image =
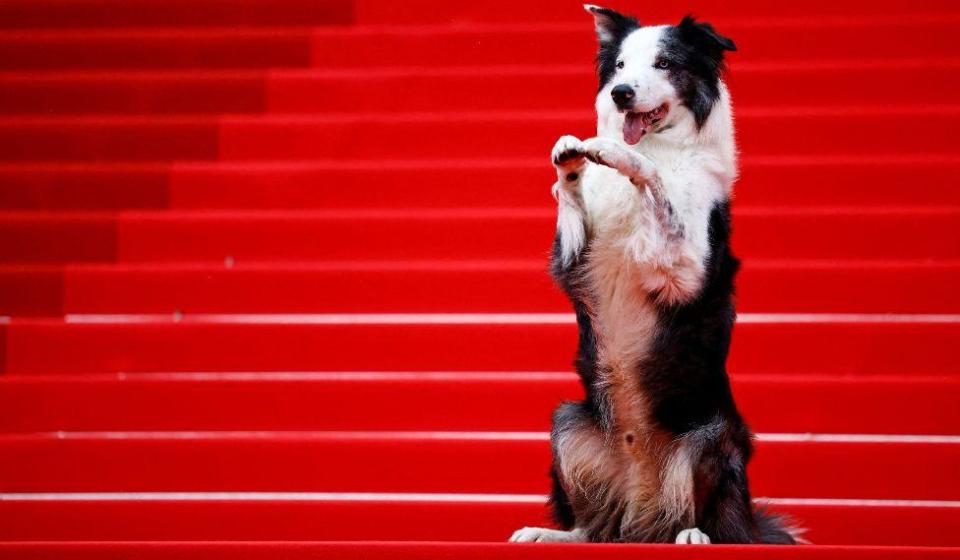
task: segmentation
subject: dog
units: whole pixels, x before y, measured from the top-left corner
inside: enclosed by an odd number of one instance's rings
[[[589,4],[585,9],[594,17],[599,46],[597,65],[600,86],[596,101],[598,136],[583,141],[570,135],[558,139],[551,156],[559,178],[552,190],[558,204],[557,228],[551,259],[551,273],[572,302],[580,334],[575,366],[586,392],[584,401],[562,403],[552,416],[552,510],[561,530],[527,527],[514,532],[514,542],[797,543],[796,533],[783,519],[752,505],[745,468],[752,453],[752,435],[735,406],[725,365],[735,319],[734,280],[740,263],[730,250],[730,197],[737,170],[731,98],[723,81],[725,52],[737,50],[734,42],[689,15],[673,26],[643,26],[635,18]]]

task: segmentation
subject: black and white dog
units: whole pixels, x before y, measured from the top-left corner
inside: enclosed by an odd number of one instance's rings
[[[552,503],[557,522],[566,529],[522,528],[510,540],[521,542],[795,543],[795,537],[782,521],[752,505],[745,470],[751,454],[751,434],[735,407],[725,366],[735,317],[733,294],[738,262],[729,249],[731,186],[738,172],[730,96],[722,79],[725,51],[735,51],[734,42],[689,16],[675,26],[646,26],[613,10],[588,5],[599,40],[598,136],[584,141],[568,135],[559,139],[551,155],[559,176],[553,192],[558,202],[558,221],[551,266],[554,276],[574,304],[580,335],[576,367],[586,391],[585,401],[564,403],[555,411],[552,435],[554,485]]]

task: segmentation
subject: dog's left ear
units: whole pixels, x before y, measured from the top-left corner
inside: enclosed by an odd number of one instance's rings
[[[737,51],[735,43],[730,39],[717,33],[711,24],[704,22],[698,22],[692,15],[688,15],[683,18],[678,27],[682,37],[687,41],[692,44],[721,56],[723,51]]]
[[[594,17],[597,37],[600,44],[610,43],[623,38],[627,33],[640,27],[639,22],[634,18],[621,14],[616,11],[611,9],[589,4],[585,4],[584,9]]]

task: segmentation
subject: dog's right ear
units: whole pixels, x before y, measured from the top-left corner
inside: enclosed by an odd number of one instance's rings
[[[595,23],[595,27],[598,40],[601,45],[621,40],[626,34],[640,27],[639,23],[635,18],[623,15],[611,9],[589,4],[585,4],[584,9],[594,17]]]

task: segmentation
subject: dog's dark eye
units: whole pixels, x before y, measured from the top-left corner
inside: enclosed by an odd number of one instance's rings
[[[670,68],[671,64],[671,62],[667,60],[660,60],[655,63],[656,68],[662,69],[666,69]]]
[[[621,60],[616,63],[616,67],[619,69],[625,68],[624,67],[624,61]]]

